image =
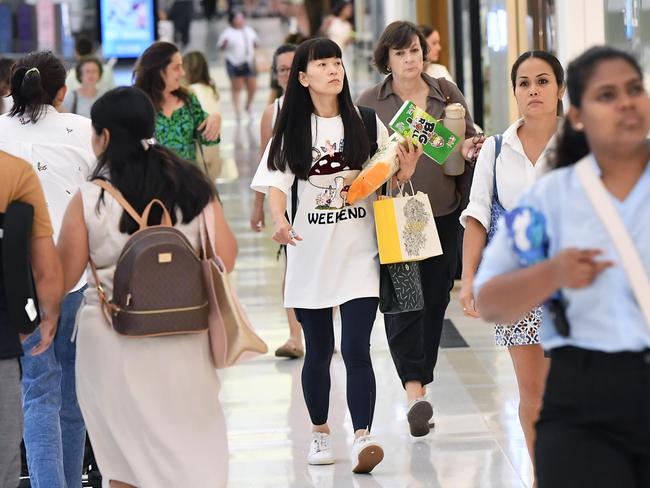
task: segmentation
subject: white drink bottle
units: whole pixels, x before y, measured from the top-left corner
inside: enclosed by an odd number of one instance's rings
[[[459,142],[444,164],[443,169],[445,174],[451,176],[461,175],[465,170],[465,162],[461,152],[461,148],[464,141],[464,137],[466,129],[465,118],[465,109],[463,105],[459,103],[451,103],[446,106],[445,111],[445,116],[442,124],[460,138]]]

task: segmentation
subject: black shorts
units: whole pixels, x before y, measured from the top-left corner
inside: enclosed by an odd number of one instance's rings
[[[255,77],[257,74],[254,65],[251,63],[244,63],[237,65],[233,64],[226,60],[226,65],[227,71],[229,78],[246,77]]]

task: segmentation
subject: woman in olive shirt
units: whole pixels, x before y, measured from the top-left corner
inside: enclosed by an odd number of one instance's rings
[[[406,391],[409,410],[407,417],[412,436],[422,436],[429,432],[433,408],[425,398],[425,385],[433,381],[433,371],[436,363],[444,316],[453,286],[458,258],[460,233],[458,223],[462,197],[471,184],[471,172],[466,170],[461,176],[446,176],[442,167],[422,155],[412,178],[414,189],[428,194],[434,214],[444,254],[420,262],[425,303],[424,310],[385,316],[386,331],[392,356],[398,373]],[[379,71],[388,75],[384,81],[364,92],[357,103],[374,109],[386,126],[405,100],[410,100],[436,118],[442,119],[447,103],[460,102],[466,109],[466,144],[463,148],[463,154],[470,158],[480,149],[480,142],[471,145],[476,132],[463,95],[455,85],[447,80],[431,78],[423,72],[428,50],[427,41],[416,26],[410,22],[399,21],[389,24],[380,38],[374,54],[374,61]]]

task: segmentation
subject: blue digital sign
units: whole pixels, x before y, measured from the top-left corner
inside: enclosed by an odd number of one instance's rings
[[[155,39],[155,33],[156,25],[154,11],[154,0],[100,0],[99,5],[102,51],[104,58],[137,58]]]

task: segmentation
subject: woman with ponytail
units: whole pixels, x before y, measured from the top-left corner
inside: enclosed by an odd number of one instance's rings
[[[31,163],[39,177],[45,196],[56,239],[60,229],[65,209],[72,196],[89,176],[95,161],[90,142],[91,130],[90,120],[81,116],[58,112],[66,93],[65,79],[66,71],[60,60],[50,52],[34,52],[18,60],[12,68],[10,86],[13,104],[8,114],[0,118],[0,149]],[[78,309],[81,303],[85,278],[68,288],[70,292],[62,303],[57,333],[51,347],[39,355],[33,355],[31,350],[41,340],[38,330],[22,343],[25,354],[21,360],[24,415],[25,419],[24,438],[32,488],[57,486],[80,487],[85,437],[85,428],[75,392],[75,344],[71,341]]]
[[[541,303],[546,305],[540,339],[551,360],[542,409],[536,427],[535,461],[539,488],[599,487],[640,488],[650,486],[650,327],[647,304],[648,296],[640,291],[650,272],[650,140],[650,98],[644,88],[642,69],[630,54],[608,47],[594,47],[569,64],[567,82],[570,107],[557,147],[554,170],[539,180],[503,220],[485,253],[474,286],[478,308],[485,319],[506,324]],[[600,205],[611,206],[612,217],[605,220],[595,208],[589,195],[601,187],[603,194]],[[631,248],[622,253],[614,238],[628,233]],[[638,265],[632,268],[626,260],[638,253]],[[618,234],[609,227],[620,218]],[[639,274],[634,286],[629,271]],[[588,186],[583,185],[584,178],[592,178]]]
[[[102,475],[112,488],[137,487],[226,486],[228,460],[225,423],[219,400],[219,381],[212,363],[206,333],[132,339],[119,334],[107,325],[95,286],[86,291],[77,338],[79,346],[77,367],[79,400]],[[154,141],[155,110],[148,96],[136,87],[122,87],[108,92],[95,103],[91,111],[93,129],[92,144],[99,161],[90,182],[84,183],[73,198],[66,212],[58,248],[64,271],[64,287],[68,288],[83,275],[91,257],[108,296],[112,294],[114,273],[122,248],[139,226],[110,195],[92,181],[102,179],[109,181],[140,215],[152,199],[157,198],[169,209],[174,227],[183,233],[199,251],[199,216],[206,206],[213,206],[217,252],[229,272],[233,269],[237,250],[235,238],[226,221],[214,187],[201,170]],[[151,211],[150,222],[160,222],[161,210],[157,208]]]

